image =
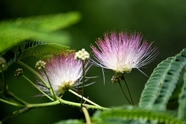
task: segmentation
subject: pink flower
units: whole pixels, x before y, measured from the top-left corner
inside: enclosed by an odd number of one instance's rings
[[[106,33],[104,36],[104,39],[98,39],[96,43],[98,47],[93,47],[95,46],[91,45],[92,50],[96,60],[97,60],[96,65],[97,65],[103,68],[110,69],[116,72],[116,73],[131,72],[132,69],[135,68],[139,69],[140,68],[152,62],[158,53],[156,52],[157,48],[155,47],[152,48],[152,43],[148,44],[146,41],[142,41],[142,37],[139,33],[135,33],[129,34],[126,32],[122,32],[118,33],[114,32],[109,33],[111,34]]]
[[[75,59],[75,53],[73,52],[69,52],[71,53],[63,53],[60,55],[56,55],[54,56],[50,59],[46,61],[46,64],[44,69],[46,73],[45,75],[44,71],[42,70],[41,69],[40,73],[44,80],[49,84],[47,77],[48,76],[49,80],[54,91],[58,94],[62,94],[67,90],[71,88],[75,87],[82,84],[82,82],[81,81],[83,72],[82,68],[83,64],[81,60],[79,60]],[[46,92],[50,92],[49,91],[46,87],[40,86],[41,89]],[[85,74],[87,70],[87,64],[85,64]],[[39,83],[40,84],[42,84],[41,80]],[[46,77],[46,74],[48,75]]]

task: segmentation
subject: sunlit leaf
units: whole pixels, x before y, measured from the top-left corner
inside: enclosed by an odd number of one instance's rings
[[[1,42],[0,49],[0,53],[21,42],[25,40],[40,40],[46,42],[61,43],[59,44],[69,45],[70,41],[70,36],[67,32],[63,31],[56,31],[56,30],[60,29],[65,28],[77,22],[80,18],[80,14],[76,12],[68,12],[70,13],[65,13],[50,15],[46,15],[36,16],[24,18],[20,18],[13,20],[8,20],[0,22],[0,38]],[[51,31],[55,31],[55,32],[51,32]]]

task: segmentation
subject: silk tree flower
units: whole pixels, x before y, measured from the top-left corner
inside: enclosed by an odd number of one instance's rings
[[[81,60],[79,60],[75,59],[75,52],[72,52],[68,53],[63,53],[60,55],[55,55],[50,59],[45,62],[47,63],[42,62],[35,64],[38,65],[42,65],[42,63],[44,63],[45,64],[43,70],[41,68],[37,67],[39,70],[40,68],[39,72],[44,80],[49,84],[48,80],[49,78],[49,80],[54,91],[57,95],[62,94],[67,90],[71,88],[73,88],[72,89],[81,85],[82,83],[81,81],[83,72],[82,68],[83,64]],[[38,80],[39,81],[38,84],[40,84],[39,86],[44,92],[49,93],[49,89],[44,86],[42,82]],[[89,68],[86,62],[85,67],[85,73],[87,72]],[[46,75],[45,73],[46,71]],[[47,77],[48,75],[48,78]]]
[[[143,41],[142,36],[138,33],[132,33],[130,34],[126,32],[122,32],[118,33],[114,32],[104,34],[104,39],[99,38],[96,43],[97,47],[96,47],[92,45],[91,46],[94,56],[97,61],[98,62],[94,61],[96,65],[106,69],[110,69],[116,72],[116,73],[131,72],[131,71],[134,67],[144,74],[139,68],[140,68],[152,62],[158,53],[156,47],[152,47],[153,42],[149,44],[145,41]]]

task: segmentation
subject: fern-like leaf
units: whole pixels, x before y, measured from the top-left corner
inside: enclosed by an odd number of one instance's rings
[[[161,88],[161,86],[163,82],[163,78],[165,77],[165,73],[167,72],[167,66],[168,68],[171,64],[172,59],[173,61],[173,57],[171,57],[163,61],[159,64],[158,65],[154,70],[146,84],[141,96],[139,104],[139,107],[144,108],[151,108],[153,105],[156,99]]]
[[[27,57],[32,56],[42,59],[53,54],[59,54],[63,51],[72,51],[69,48],[69,47],[63,45],[52,43],[47,43],[35,41],[28,41],[30,42],[26,42],[20,45],[19,46],[18,51],[22,53],[21,54],[19,58],[20,59],[26,58]]]
[[[176,84],[178,81],[179,76],[182,70],[186,63],[186,57],[183,57],[182,55],[186,50],[184,49],[181,53],[173,57],[171,57],[161,62],[154,70],[146,84],[141,96],[139,106],[142,108],[150,108],[162,110],[165,110],[169,99],[176,86]]]
[[[182,54],[186,52],[186,49],[182,50],[180,54],[176,55],[172,61],[171,62],[171,66],[167,68],[168,70],[165,74],[165,76],[163,80],[163,82],[159,95],[156,100],[153,107],[155,107],[157,109],[161,110],[165,110],[167,106],[167,104],[176,86],[176,85],[178,82],[179,77],[181,73],[181,71],[186,64],[186,57],[182,56]]]
[[[184,81],[181,92],[180,93],[178,102],[179,102],[178,114],[178,118],[180,119],[184,119],[182,120],[186,119],[186,71],[184,72],[183,81]],[[180,55],[184,56],[182,57],[186,57],[186,51]]]
[[[42,59],[46,57],[50,56],[54,54],[59,54],[64,51],[68,52],[73,50],[68,49],[70,48],[69,47],[58,44],[51,43],[47,43],[36,41],[27,41],[23,43],[22,43],[19,45],[14,47],[3,54],[0,57],[6,61],[5,67],[2,69],[4,70],[6,69],[18,59],[21,59],[32,56]],[[1,69],[0,72],[2,71]]]
[[[103,111],[105,112],[100,112],[100,111],[95,114],[99,113],[98,114],[100,119],[96,121],[98,122],[95,123],[108,124],[125,124],[140,123],[145,124],[149,122],[159,123],[176,124],[181,124],[185,123],[183,121],[178,119],[175,117],[175,113],[171,111],[166,111],[166,112],[151,110],[136,107],[128,106],[124,106],[126,107],[113,108],[109,110]],[[96,118],[98,118],[97,116]]]

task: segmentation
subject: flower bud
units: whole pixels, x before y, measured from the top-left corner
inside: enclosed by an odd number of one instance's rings
[[[2,57],[0,57],[0,68],[4,68],[6,63],[6,60]]]
[[[78,51],[78,52],[75,53],[75,59],[85,60],[89,58],[90,58],[90,56],[88,52],[83,48],[83,49]]]
[[[46,62],[45,62],[41,60],[39,60],[38,63],[37,61],[35,66],[39,71],[41,68],[45,68]]]
[[[21,76],[23,73],[23,72],[22,68],[17,68],[14,73],[14,76],[17,77]]]

